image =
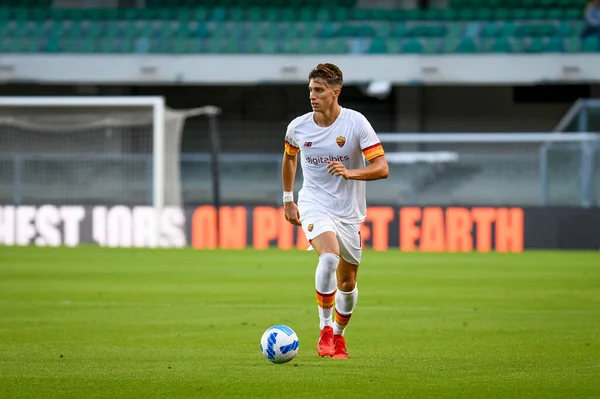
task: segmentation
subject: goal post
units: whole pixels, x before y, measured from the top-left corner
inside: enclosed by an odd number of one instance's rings
[[[80,205],[144,205],[154,207],[156,218],[156,245],[160,245],[160,215],[164,206],[183,206],[180,169],[181,141],[186,118],[204,115],[212,119],[220,113],[220,109],[211,105],[192,109],[177,110],[167,107],[163,96],[16,96],[0,97],[0,202],[16,205],[49,203],[59,205],[75,204]]]

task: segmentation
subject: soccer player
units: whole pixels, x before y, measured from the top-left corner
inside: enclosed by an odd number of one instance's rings
[[[343,83],[342,71],[334,64],[320,64],[308,74],[310,101],[313,111],[296,118],[287,127],[282,167],[283,199],[286,220],[303,228],[304,233],[319,256],[315,274],[316,296],[320,321],[320,335],[317,346],[318,355],[336,358],[348,358],[344,332],[357,303],[358,292],[356,277],[362,254],[360,227],[366,215],[366,181],[387,178],[389,171],[383,148],[372,126],[361,113],[340,106],[338,102]],[[303,185],[298,197],[298,204],[294,203],[293,188],[296,171],[298,153],[301,153],[301,165],[303,173]]]

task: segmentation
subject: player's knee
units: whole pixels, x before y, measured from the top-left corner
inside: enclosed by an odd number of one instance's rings
[[[337,270],[339,263],[339,255],[337,255],[333,253],[323,253],[319,258],[319,262],[318,267],[322,268],[329,272],[334,272]]]
[[[338,277],[337,287],[339,291],[346,292],[350,292],[354,290],[356,286],[356,276],[348,275],[343,275]]]

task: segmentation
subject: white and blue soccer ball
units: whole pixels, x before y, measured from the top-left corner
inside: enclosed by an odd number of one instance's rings
[[[264,357],[271,362],[276,363],[286,363],[293,359],[297,354],[299,347],[299,342],[297,334],[289,327],[284,325],[274,325],[266,330],[262,336],[260,344],[260,349]]]

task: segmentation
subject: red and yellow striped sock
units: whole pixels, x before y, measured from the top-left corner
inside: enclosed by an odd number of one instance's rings
[[[351,313],[346,315],[340,314],[336,308],[335,311],[335,322],[333,327],[334,329],[334,334],[339,335],[343,335],[343,333],[346,327],[349,322],[352,315]]]
[[[316,291],[316,293],[317,303],[319,307],[325,309],[325,310],[332,309],[334,305],[334,303],[336,291],[327,294],[323,294],[318,291]]]
[[[320,329],[323,329],[324,326],[332,326],[332,315],[334,304],[336,291],[326,294],[321,293],[318,291],[316,291],[316,297],[318,306],[320,322]]]

